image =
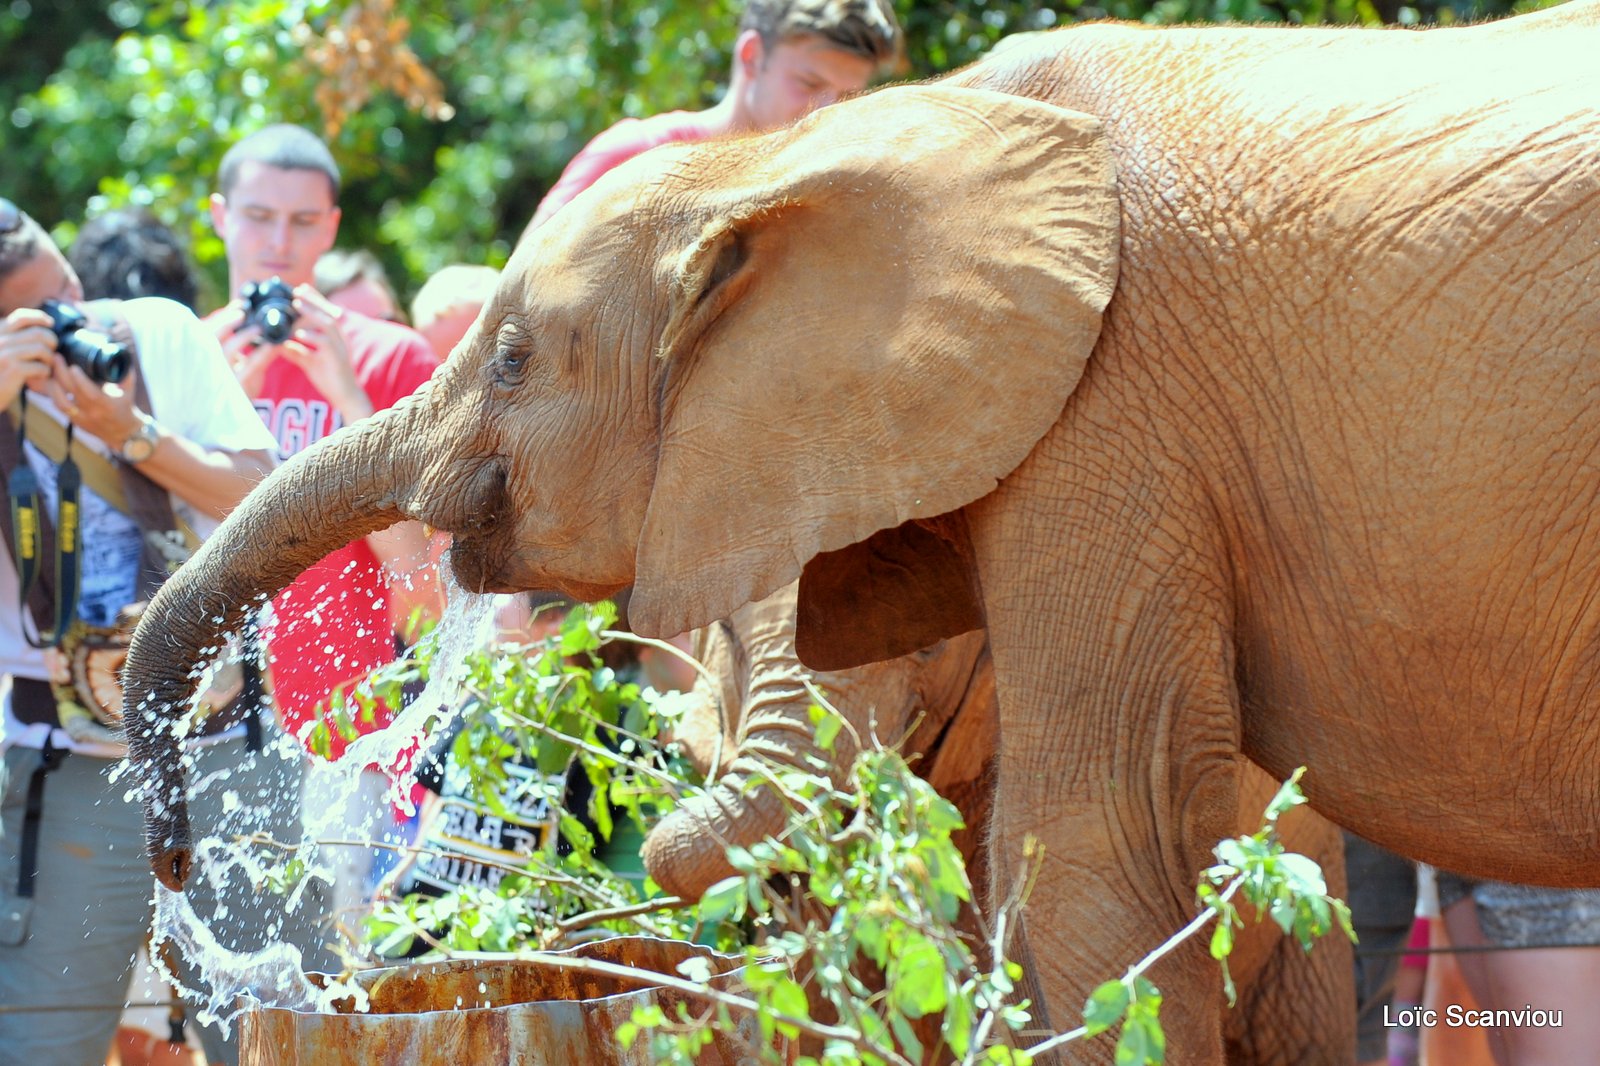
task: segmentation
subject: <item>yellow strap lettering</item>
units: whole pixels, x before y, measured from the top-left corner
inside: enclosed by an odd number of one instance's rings
[[[32,508],[19,507],[18,511],[19,523],[17,548],[22,560],[30,560],[36,558],[36,550],[38,531],[36,513]]]
[[[59,540],[61,552],[70,552],[74,550],[77,542],[78,514],[78,506],[64,499],[60,504]]]

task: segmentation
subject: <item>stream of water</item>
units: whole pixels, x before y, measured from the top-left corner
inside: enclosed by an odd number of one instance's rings
[[[409,765],[408,753],[417,749],[431,718],[443,718],[434,728],[447,730],[460,710],[466,658],[490,640],[494,596],[470,594],[455,586],[444,569],[449,605],[433,637],[438,641],[426,687],[384,728],[356,739],[336,763],[313,758],[288,831],[300,836],[280,843],[293,845],[307,871],[281,899],[283,911],[263,931],[242,930],[229,902],[243,892],[270,893],[274,865],[282,864],[283,854],[237,839],[254,833],[283,834],[283,797],[267,797],[268,803],[254,807],[228,788],[226,771],[196,781],[195,756],[187,755],[191,807],[218,802],[229,812],[228,831],[195,841],[195,869],[186,894],[156,886],[155,942],[169,941],[189,966],[185,992],[200,1005],[199,1020],[219,1023],[225,1032],[252,999],[265,1006],[307,1011],[332,1011],[335,1001],[354,996],[357,1010],[365,1007],[365,992],[336,981],[323,988],[304,977],[305,960],[290,931],[305,928],[326,942],[335,936],[327,921],[336,865],[350,849],[318,845],[318,841],[380,839],[389,804],[360,809],[360,778],[363,767]],[[282,759],[284,782],[292,788],[304,757],[299,741],[279,735],[276,750],[258,757]],[[409,808],[411,780],[399,780],[390,788],[389,801]],[[226,946],[253,931],[259,946],[237,949]],[[268,807],[277,808],[276,827]],[[194,896],[208,901],[197,909]]]

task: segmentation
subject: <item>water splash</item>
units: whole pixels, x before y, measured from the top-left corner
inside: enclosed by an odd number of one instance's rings
[[[442,566],[449,605],[431,639],[438,641],[427,685],[385,728],[354,740],[336,763],[312,758],[307,766],[298,840],[283,840],[306,869],[284,898],[282,915],[265,934],[265,945],[253,950],[232,950],[222,943],[207,924],[230,921],[224,886],[266,893],[278,870],[257,845],[236,838],[258,832],[272,835],[267,810],[254,810],[226,787],[226,771],[199,777],[194,753],[185,755],[192,801],[217,802],[226,813],[229,833],[202,838],[195,844],[196,878],[205,878],[220,902],[208,917],[197,912],[190,897],[157,887],[154,942],[170,941],[192,969],[192,988],[174,981],[200,1008],[200,1021],[217,1023],[224,1033],[251,1002],[303,1011],[331,1011],[335,1001],[355,996],[357,1010],[366,1008],[364,991],[334,979],[324,987],[305,978],[301,949],[278,938],[294,916],[315,918],[329,941],[334,937],[326,890],[338,881],[336,868],[348,850],[318,841],[382,839],[377,829],[387,814],[387,804],[363,809],[355,802],[364,766],[407,767],[433,721],[435,730],[449,729],[460,708],[467,657],[489,643],[495,597],[464,592]],[[391,783],[386,800],[409,810],[412,781],[409,774]],[[305,758],[297,742],[282,737],[284,765],[292,767]]]
[[[183,957],[193,960],[208,993],[192,996],[202,1004],[196,1015],[201,1024],[216,1024],[226,1034],[237,1017],[252,1006],[252,1000],[265,1005],[304,1012],[333,1013],[338,1002],[351,999],[357,1012],[367,1009],[367,992],[359,985],[334,978],[320,985],[305,977],[300,950],[280,940],[252,953],[233,952],[219,943],[204,920],[196,914],[187,896],[157,885],[155,926],[159,940],[167,940]],[[153,959],[165,979],[177,986],[179,976],[167,970],[159,953]]]

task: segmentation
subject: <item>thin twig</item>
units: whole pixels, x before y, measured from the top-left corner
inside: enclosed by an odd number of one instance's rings
[[[444,958],[449,959],[454,957],[450,948],[434,936],[432,932],[407,916],[403,916],[407,934],[423,941],[433,950],[439,952]],[[369,951],[365,955],[347,954],[346,959],[374,960],[397,963],[401,960],[390,960]],[[370,944],[366,947],[376,946]]]
[[[603,921],[624,919],[661,911],[674,911],[687,909],[696,906],[698,901],[689,901],[677,896],[668,896],[645,901],[641,903],[582,913],[556,922],[554,927],[564,933],[583,929]]]
[[[809,695],[825,710],[839,719],[843,726],[852,736],[858,753],[864,750],[861,736],[846,716],[842,714],[814,683],[812,679],[808,677],[803,679],[804,686]]]
[[[371,840],[319,839],[312,842],[318,846],[339,846],[366,847],[410,854],[427,854],[449,859],[458,859],[543,883],[567,885],[576,892],[607,903],[612,902],[582,880],[558,873],[541,873],[527,867],[518,867],[457,851],[413,845],[403,845]],[[290,844],[276,840],[267,833],[258,833],[234,838],[240,841],[268,846],[287,852],[298,852],[304,844]]]
[[[789,1025],[823,1039],[844,1041],[861,1050],[881,1057],[900,1066],[915,1066],[891,1048],[882,1048],[857,1031],[769,1010],[752,999],[712,989],[692,981],[653,971],[591,959],[582,959],[539,951],[516,952],[515,958],[544,965],[615,978],[641,985],[657,985],[680,992],[688,996],[749,1013],[767,1016],[780,1025]],[[456,958],[474,958],[474,953],[462,953]],[[506,958],[502,953],[485,957]]]
[[[635,633],[608,629],[600,631],[599,636],[604,639],[615,639],[656,648],[675,656],[689,665],[715,689],[721,684],[718,679],[711,675],[707,668],[691,655],[667,641],[645,637]]]
[[[1030,882],[1030,864],[1025,857],[1023,867],[1019,871],[1010,894],[996,912],[994,927],[990,936],[990,967],[998,971],[1003,965],[1009,937],[1008,918],[1021,899]],[[962,1060],[962,1066],[975,1066],[977,1053],[986,1045],[989,1034],[998,1015],[998,1006],[987,1009],[976,1028],[967,1053]]]
[[[609,750],[563,733],[553,727],[506,708],[501,708],[502,714],[509,720],[573,747],[612,762],[622,762],[641,775],[657,780],[669,787],[676,799],[683,795],[682,782],[668,774],[642,763],[629,759],[620,753]]]

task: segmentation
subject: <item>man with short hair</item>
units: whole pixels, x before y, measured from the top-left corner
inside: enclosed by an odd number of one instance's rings
[[[424,339],[412,329],[333,305],[313,286],[315,264],[333,245],[340,221],[338,168],[322,140],[300,127],[276,124],[244,138],[225,154],[210,207],[213,225],[225,244],[232,292],[277,278],[293,289],[296,316],[292,336],[278,344],[265,339],[258,325],[247,323],[245,303],[237,298],[208,318],[245,389],[286,457],[408,395],[430,377],[438,362]],[[437,593],[425,535],[419,523],[406,522],[348,545],[306,572],[273,602],[276,621],[267,640],[275,696],[286,728],[301,738],[326,715],[332,694],[395,658],[395,636],[416,610],[437,617]],[[335,733],[331,749],[336,757],[345,745]]]
[[[427,381],[439,363],[421,336],[409,328],[336,306],[314,288],[315,263],[334,246],[340,220],[340,172],[326,144],[313,133],[294,125],[271,125],[240,140],[223,157],[210,207],[211,220],[225,247],[232,301],[207,318],[284,459],[406,397]],[[333,759],[347,746],[332,710],[338,696],[396,657],[400,634],[415,614],[438,618],[438,590],[426,535],[418,522],[404,522],[346,545],[314,565],[274,599],[263,633],[272,691],[281,724],[305,746],[321,731]],[[354,795],[346,794],[338,775],[323,767],[305,778],[304,813],[312,826],[338,820],[342,837],[373,840],[394,834],[387,775],[375,766],[365,766]],[[318,852],[321,865],[332,865],[332,919],[358,930],[376,853],[365,847],[327,847]],[[248,314],[242,290],[277,279],[291,291],[293,318],[287,338],[273,339]],[[236,933],[253,923],[266,927],[284,900],[268,894],[245,913],[235,904],[216,923]],[[200,1033],[213,1064],[236,1059],[236,1034],[223,1045],[209,1026]],[[381,715],[343,723],[363,734],[383,727],[397,708],[380,708]],[[330,926],[314,942],[296,941],[295,946],[316,951],[336,937]],[[301,802],[297,786],[286,800]]]
[[[114,716],[120,703],[114,684],[115,658],[96,651],[84,632],[107,633],[159,578],[162,563],[147,554],[174,531],[174,517],[207,534],[273,465],[272,444],[210,335],[190,311],[169,299],[147,298],[84,308],[81,281],[42,228],[8,201],[0,198],[0,412],[0,434],[6,435],[0,483],[21,507],[38,498],[46,538],[34,556],[47,593],[31,596],[20,585],[9,516],[0,572],[0,669],[6,676],[0,772],[0,999],[0,1059],[21,1063],[101,1063],[117,1023],[134,955],[149,926],[151,883],[139,804],[124,797],[138,782],[108,776],[126,750]],[[117,385],[95,380],[67,359],[45,306],[51,299],[88,312],[111,338],[132,340],[132,369]],[[187,746],[195,779],[213,779],[255,762],[245,718],[257,709],[242,699],[204,720]],[[61,508],[68,454],[82,474],[77,521],[81,551],[60,556]],[[200,832],[214,831],[222,803],[198,804]],[[152,512],[130,502],[140,498],[166,512],[165,527],[144,521]],[[98,672],[107,685],[85,686],[79,676]],[[28,428],[27,444],[17,445],[18,416]],[[66,589],[77,572],[77,606]],[[246,796],[241,774],[229,786]],[[39,491],[30,492],[25,479],[30,471]]]
[[[600,134],[573,158],[540,204],[519,242],[603,174],[645,150],[662,144],[706,140],[720,135],[759,132],[783,126],[822,106],[863,90],[873,76],[901,61],[902,35],[888,0],[748,0],[734,47],[730,89],[715,106],[699,112],[674,111],[644,119],[624,119]]]

